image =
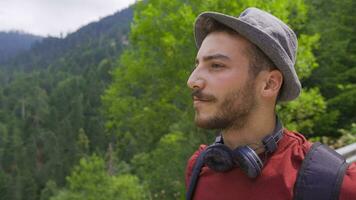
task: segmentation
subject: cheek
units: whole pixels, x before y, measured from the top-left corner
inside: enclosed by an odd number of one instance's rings
[[[228,94],[232,93],[231,92],[239,90],[243,84],[245,77],[242,77],[232,73],[228,73],[223,75],[215,77],[214,81],[211,82],[211,89],[218,99],[220,101]]]

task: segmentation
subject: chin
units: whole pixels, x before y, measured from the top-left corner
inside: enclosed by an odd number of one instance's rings
[[[200,116],[197,113],[195,117],[195,122],[196,126],[201,128],[208,129],[209,129],[210,125],[209,127],[210,122],[209,118],[204,117]]]
[[[205,129],[224,129],[227,125],[227,121],[226,121],[222,119],[216,118],[215,116],[211,117],[204,118],[195,116],[195,122],[196,126]]]
[[[196,126],[200,128],[207,129],[214,129],[214,128],[213,125],[212,127],[210,123],[203,121],[197,121],[196,119],[195,124]]]

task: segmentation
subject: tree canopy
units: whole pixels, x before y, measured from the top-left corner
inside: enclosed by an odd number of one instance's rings
[[[324,142],[337,148],[356,141],[355,95],[355,2],[351,0],[326,0],[296,1],[276,0],[271,1],[253,0],[240,1],[192,0],[150,0],[137,2],[133,7],[91,24],[64,38],[46,38],[25,53],[21,53],[0,66],[0,199],[18,200],[29,199],[51,200],[82,199],[183,199],[185,191],[184,174],[187,160],[201,143],[212,143],[214,132],[196,128],[193,121],[194,112],[191,100],[191,92],[185,84],[193,68],[197,51],[193,35],[194,20],[201,11],[211,10],[236,16],[247,7],[257,7],[272,13],[291,26],[296,33],[299,41],[296,69],[303,86],[302,94],[298,99],[289,103],[278,104],[277,111],[287,129],[299,131],[311,140]]]

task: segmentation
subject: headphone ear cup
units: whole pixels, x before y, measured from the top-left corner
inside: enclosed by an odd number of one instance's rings
[[[231,169],[236,165],[233,160],[233,155],[231,150],[226,146],[222,144],[216,144],[209,146],[206,150],[206,152],[204,158],[204,163],[211,169],[218,172],[223,172],[227,171]]]
[[[263,164],[261,160],[254,150],[247,146],[243,146],[243,147],[236,148],[233,152],[233,159],[234,157],[236,163],[238,163],[239,167],[246,173],[248,177],[253,178],[254,178],[261,174],[262,168],[263,168]]]

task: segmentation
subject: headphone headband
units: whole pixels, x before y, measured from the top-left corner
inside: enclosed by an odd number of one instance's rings
[[[272,133],[273,134],[267,135],[262,141],[263,146],[264,144],[265,151],[269,152],[270,153],[274,152],[277,148],[277,144],[282,137],[283,130],[283,126],[281,121],[280,121],[278,117],[276,117],[276,122],[275,127]]]

